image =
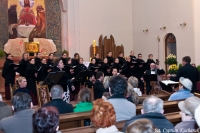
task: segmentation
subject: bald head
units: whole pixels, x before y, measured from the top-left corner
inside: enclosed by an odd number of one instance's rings
[[[151,96],[146,98],[145,99],[143,102],[143,112],[141,113],[148,113],[152,112],[159,113],[163,113],[163,100],[162,100],[159,98],[155,96]]]
[[[155,63],[151,63],[150,66],[151,70],[155,69],[156,66]]]

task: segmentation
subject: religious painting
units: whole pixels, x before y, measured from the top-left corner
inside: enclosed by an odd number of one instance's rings
[[[29,41],[32,42],[33,40],[33,38],[46,38],[46,22],[45,13],[44,0],[8,0],[8,11],[9,27],[8,32],[9,30],[9,39],[20,38],[29,38]]]
[[[25,45],[25,52],[30,53],[35,53],[39,52],[39,43],[37,42],[26,42]]]

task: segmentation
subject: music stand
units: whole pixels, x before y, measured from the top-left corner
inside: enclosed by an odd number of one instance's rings
[[[157,81],[157,74],[151,74],[145,75],[144,73],[143,77],[145,81]]]
[[[78,82],[82,83],[83,81],[87,79],[87,77],[89,77],[90,72],[93,72],[91,71],[85,70],[87,71],[83,71],[79,72],[79,73],[74,79],[72,82]]]
[[[43,85],[47,85],[52,86],[58,83],[58,82],[65,72],[64,71],[60,71],[58,72],[50,72],[47,76],[42,84]]]

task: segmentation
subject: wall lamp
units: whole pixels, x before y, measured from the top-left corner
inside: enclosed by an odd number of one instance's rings
[[[162,25],[164,26],[160,27],[160,30],[164,29],[165,31],[166,27],[167,26]]]
[[[148,32],[148,28],[147,28],[142,31],[144,32]]]
[[[185,27],[186,26],[186,22],[182,23],[179,25]]]

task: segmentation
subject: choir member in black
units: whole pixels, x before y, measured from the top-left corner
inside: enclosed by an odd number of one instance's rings
[[[30,58],[29,60],[29,64],[26,69],[26,75],[27,83],[27,87],[30,91],[30,92],[32,99],[34,105],[37,105],[38,101],[37,100],[36,83],[38,74],[38,69],[35,64],[35,60],[34,58]]]
[[[109,51],[106,58],[108,59],[108,63],[111,67],[112,66],[114,62],[114,58],[112,57],[112,53],[113,52]]]
[[[4,83],[5,87],[5,98],[6,100],[10,100],[11,99],[10,88],[9,89],[10,84],[13,86],[15,79],[15,74],[17,67],[13,65],[10,65],[14,63],[12,59],[14,57],[10,54],[7,54],[6,56],[6,60],[3,66],[2,76],[5,80],[5,85]]]
[[[150,65],[151,63],[155,63],[155,61],[153,59],[153,54],[149,54],[148,57],[146,64],[147,62],[147,69],[150,69]]]
[[[139,82],[138,86],[143,94],[144,94],[144,86],[143,77],[142,79],[144,72],[145,72],[147,68],[145,68],[145,66],[140,63],[145,63],[145,62],[142,58],[142,54],[138,54],[138,59],[136,60],[139,65],[138,64],[137,74],[136,78],[137,77]]]
[[[116,68],[119,73],[121,73],[122,69],[122,67],[119,63],[119,59],[117,58],[116,58],[112,66],[112,68]]]
[[[130,54],[131,62],[136,62],[136,61],[137,57],[136,59],[134,51],[131,51]]]
[[[52,69],[51,68],[47,66],[46,59],[44,58],[42,58],[41,63],[41,65],[38,71],[39,71],[38,74],[38,81],[44,81],[48,74]]]
[[[105,57],[102,65],[101,70],[104,74],[106,76],[112,76],[111,70],[111,66],[107,64],[109,63],[108,62],[107,58],[106,59]]]
[[[65,67],[67,60],[67,53],[63,52],[62,55],[62,56],[61,58]]]
[[[80,58],[79,61],[79,63],[76,67],[77,73],[81,72],[79,71],[87,70],[87,67],[82,63],[84,62],[83,58]]]
[[[124,60],[124,56],[123,52],[119,52],[119,57],[118,55],[119,63],[122,67],[126,62],[125,58]]]
[[[80,57],[78,53],[76,53],[75,52],[74,57],[72,60],[72,65],[77,66],[79,63],[79,59]]]
[[[41,61],[42,57],[40,52],[39,51],[36,55],[35,60],[35,65],[37,68],[38,70],[41,64]]]
[[[94,57],[93,59],[92,57],[91,62],[88,67],[89,70],[93,70],[92,71],[96,76],[96,72],[97,74],[99,67],[94,63],[96,63],[96,59]]]
[[[149,75],[154,74],[160,75],[165,74],[165,71],[159,67],[159,66],[154,63],[151,63],[150,65],[150,69],[146,70],[145,75]],[[151,84],[150,86],[150,81],[146,81],[146,95],[150,95],[149,94],[152,88]],[[159,83],[159,78],[158,81]]]
[[[103,62],[102,61],[99,57],[99,55],[100,54],[96,53],[94,58],[96,59],[96,63],[95,64],[99,67],[101,67]]]
[[[90,72],[88,79],[86,82],[86,86],[89,88],[92,88],[92,85],[94,88],[95,81],[96,81],[94,73]]]
[[[119,74],[126,76],[124,77],[129,78],[131,76],[132,76],[136,77],[137,73],[137,65],[136,64],[138,63],[133,63],[131,62],[131,58],[128,56],[126,59],[126,63],[125,64],[122,68],[122,72]]]
[[[25,72],[27,71],[25,71],[29,63],[28,58],[28,53],[23,53],[21,61],[19,62],[19,66],[17,70],[19,72],[20,76],[26,77],[25,76]]]
[[[54,59],[54,55],[55,54],[51,53],[50,52],[49,57],[47,60],[47,66],[54,66],[53,59]]]

